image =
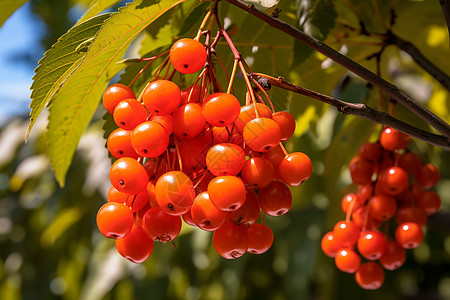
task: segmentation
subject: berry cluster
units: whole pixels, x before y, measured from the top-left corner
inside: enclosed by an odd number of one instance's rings
[[[108,194],[108,202],[101,207],[97,215],[97,222],[100,232],[107,237],[114,239],[117,251],[126,258],[137,263],[145,261],[152,254],[154,241],[166,242],[173,241],[179,233],[183,222],[206,231],[213,231],[213,246],[220,255],[228,259],[238,258],[247,252],[258,254],[267,251],[273,243],[273,234],[269,226],[257,222],[261,212],[271,216],[280,216],[289,211],[292,205],[292,198],[289,186],[298,186],[312,175],[312,165],[308,156],[299,152],[288,154],[281,143],[291,137],[295,129],[295,120],[288,112],[271,110],[258,94],[258,90],[251,90],[257,100],[242,106],[233,94],[226,92],[210,92],[207,85],[195,84],[182,90],[171,80],[159,79],[149,82],[138,99],[129,87],[119,84],[112,85],[104,92],[103,101],[105,108],[111,113],[118,128],[111,133],[107,141],[108,150],[117,159],[112,165],[109,175],[112,185]],[[205,69],[208,55],[207,48],[195,39],[181,39],[172,46],[169,54],[171,64],[180,74],[189,74]]]
[[[404,264],[406,257],[406,249],[414,248],[420,245],[424,236],[423,227],[426,223],[428,215],[432,214],[439,209],[441,202],[439,195],[435,191],[429,190],[441,179],[438,169],[432,164],[422,164],[421,160],[418,155],[406,149],[410,141],[410,136],[387,126],[381,133],[377,143],[366,143],[361,146],[358,156],[352,159],[349,165],[352,182],[358,186],[357,192],[346,194],[343,198],[341,203],[342,209],[346,215],[346,219],[335,224],[334,229],[324,235],[321,244],[321,248],[326,255],[335,259],[335,264],[339,270],[349,273],[355,273],[355,279],[359,286],[365,289],[377,289],[383,284],[384,278],[383,268],[387,270],[396,270]],[[395,224],[395,230],[390,232],[388,227],[390,223]],[[379,228],[385,223],[385,232],[381,232]]]

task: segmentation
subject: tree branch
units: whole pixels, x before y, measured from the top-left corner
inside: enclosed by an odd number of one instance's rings
[[[378,111],[362,103],[353,103],[342,101],[326,95],[307,89],[294,85],[280,77],[276,78],[260,73],[249,74],[258,77],[263,77],[269,80],[272,85],[303,95],[310,97],[335,107],[340,112],[346,115],[353,115],[361,117],[383,125],[389,126],[406,133],[416,138],[450,151],[450,139],[444,136],[431,133],[411,125],[399,120],[384,112]]]
[[[450,77],[435,65],[422,54],[411,42],[404,40],[390,31],[387,35],[387,43],[395,45],[400,49],[404,51],[410,55],[415,62],[419,65],[439,82],[443,86],[450,91]]]
[[[438,131],[448,138],[450,138],[450,125],[448,124],[405,93],[397,88],[395,85],[391,84],[375,74],[322,42],[306,34],[300,30],[283,21],[259,11],[253,5],[249,5],[239,0],[224,0],[236,6],[260,19],[270,25],[304,43],[315,50],[323,54],[337,63],[369,82],[383,91],[398,102],[423,119]]]
[[[445,19],[447,24],[449,36],[450,34],[450,2],[447,0],[439,0],[440,3],[442,7]]]

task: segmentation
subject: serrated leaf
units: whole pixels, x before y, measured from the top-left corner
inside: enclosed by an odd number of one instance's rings
[[[53,99],[50,108],[48,131],[47,135],[50,160],[57,179],[60,185],[63,186],[66,174],[80,138],[97,107],[103,92],[111,78],[117,74],[124,66],[115,63],[121,60],[132,41],[149,25],[170,9],[186,0],[154,1],[144,0],[133,3],[121,8],[106,21],[100,30],[79,67],[69,76]]]
[[[24,4],[29,1],[27,0],[2,0],[0,3],[2,8],[0,11],[0,28],[11,15]]]
[[[320,40],[324,40],[328,35],[330,31],[335,25],[335,20],[337,17],[337,13],[331,0],[300,0],[298,4],[298,10],[297,15],[299,24],[298,25],[299,29],[312,36]],[[307,59],[312,54],[314,50],[305,44],[295,39],[294,48],[294,57],[293,66],[297,66]]]
[[[110,7],[120,2],[120,0],[94,0],[90,5],[88,9],[84,14],[77,22],[77,24],[79,24],[91,18],[104,11]]]
[[[86,53],[77,51],[77,47],[81,44],[95,36],[105,20],[109,17],[109,14],[104,14],[91,19],[72,28],[65,34],[53,45],[51,49],[46,52],[40,61],[40,65],[36,68],[32,86],[30,123],[27,133],[27,137],[35,122],[41,112],[64,81],[79,65],[82,59]]]

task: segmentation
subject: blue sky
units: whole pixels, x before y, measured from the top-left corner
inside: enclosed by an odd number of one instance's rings
[[[12,117],[19,115],[28,115],[29,111],[30,95],[31,93],[30,88],[34,71],[38,64],[38,60],[42,57],[44,50],[40,44],[40,40],[45,33],[45,26],[31,11],[31,6],[27,3],[15,12],[4,24],[0,29],[0,40],[2,41],[0,45],[0,127]],[[29,60],[22,59],[25,55]]]

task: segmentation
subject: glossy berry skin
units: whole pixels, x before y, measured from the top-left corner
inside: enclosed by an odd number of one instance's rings
[[[118,128],[112,132],[109,136],[107,140],[107,145],[108,149],[112,156],[116,158],[127,157],[137,159],[139,156],[134,149],[131,144],[131,131],[122,129]]]
[[[422,210],[428,215],[430,215],[438,211],[441,205],[441,199],[438,193],[434,191],[426,191],[416,198],[414,198],[414,203]]]
[[[418,177],[421,171],[422,167],[422,165],[420,157],[416,154],[412,152],[407,152],[403,154],[398,154],[397,159],[398,166],[402,168],[409,173],[415,175],[413,176]]]
[[[179,171],[170,171],[160,176],[155,185],[155,194],[158,205],[163,211],[170,215],[180,215],[188,211],[192,205],[195,197],[195,193],[192,182],[188,176],[184,173]]]
[[[387,243],[385,236],[380,232],[375,230],[365,231],[367,232],[362,233],[357,242],[357,248],[360,254],[365,258],[369,260],[375,260],[380,258],[384,253],[386,251]]]
[[[341,201],[341,207],[344,213],[348,213],[347,212],[351,207],[352,211],[352,212],[363,205],[363,204],[359,197],[354,193],[349,193],[345,195],[344,196]]]
[[[205,127],[206,123],[202,113],[202,109],[200,105],[195,103],[189,103],[181,106],[173,112],[172,116],[173,126],[173,132],[177,137],[191,139],[200,134]]]
[[[101,207],[97,213],[97,225],[100,231],[105,237],[113,239],[120,239],[124,237],[129,233],[133,226],[134,219],[130,208],[123,204],[115,202],[108,202]]]
[[[134,93],[131,89],[126,86],[122,84],[114,84],[112,85],[106,89],[103,95],[103,104],[107,111],[112,115],[117,104],[123,100],[128,99],[136,99],[136,97]]]
[[[427,222],[427,215],[425,211],[420,208],[416,206],[406,206],[408,207],[403,207],[399,208],[395,216],[397,224],[400,224],[408,222],[413,222],[418,224],[421,226],[425,226]]]
[[[162,211],[161,207],[152,207],[144,214],[142,222],[142,228],[152,240],[157,241],[164,243],[174,240],[177,237],[181,230],[182,225],[182,221],[180,216],[169,215]]]
[[[353,250],[349,248],[344,248],[339,250],[336,254],[335,258],[335,262],[336,266],[340,271],[348,273],[353,273],[357,271],[361,263],[361,259],[359,255]]]
[[[281,140],[281,130],[278,124],[274,120],[266,118],[255,118],[246,124],[243,130],[243,137],[246,144],[253,150],[259,152],[266,152],[278,146]]]
[[[274,238],[272,230],[267,225],[256,223],[254,223],[248,226],[248,247],[247,252],[255,254],[260,254],[264,253],[268,251],[272,245]]]
[[[223,257],[227,259],[235,259],[240,257],[247,252],[249,242],[248,237],[248,230],[245,226],[236,224],[233,222],[226,222],[219,228],[214,232],[213,237],[213,245],[216,251]]]
[[[196,137],[192,139],[184,139],[180,141],[179,145],[179,149],[183,167],[183,170],[187,172],[195,172],[205,168],[206,166],[206,158],[207,152],[210,148],[210,141],[206,140],[201,137]]]
[[[211,202],[219,209],[225,211],[234,211],[240,208],[244,203],[246,199],[246,192],[245,185],[239,177],[233,176],[218,176],[211,180],[208,185],[207,189]]]
[[[321,248],[325,255],[329,257],[334,258],[335,257],[337,252],[341,249],[341,245],[340,244],[336,242],[333,231],[328,231],[323,237],[321,241]]]
[[[270,184],[273,180],[274,174],[274,170],[273,166],[271,162],[261,157],[253,157],[247,160],[246,160],[242,168],[241,172],[241,176],[244,183],[251,187],[256,188],[263,188]]]
[[[247,191],[246,195],[246,199],[244,203],[238,210],[231,212],[229,218],[234,222],[238,224],[251,224],[255,223],[258,219],[260,214],[260,208],[258,202],[258,198],[255,192],[251,191]]]
[[[346,247],[353,247],[357,241],[360,235],[360,228],[352,221],[341,221],[337,223],[336,223],[333,230],[336,241],[340,246],[341,248]]]
[[[374,169],[372,164],[364,160],[357,158],[351,161],[349,165],[350,174],[353,182],[354,183],[358,185],[364,185],[370,183]]]
[[[229,143],[223,143],[212,146],[208,151],[206,157],[206,165],[211,173],[216,176],[232,175],[233,176],[237,175],[241,170],[245,162],[245,154],[243,149],[239,146],[235,144]]]
[[[112,166],[109,173],[109,177],[112,184],[118,191],[131,195],[135,195],[138,194],[146,188],[149,180],[148,174],[144,167],[138,162],[131,158],[124,157],[117,160]]]
[[[288,185],[293,186],[298,186],[305,181],[311,177],[312,171],[312,164],[310,158],[305,154],[301,152],[295,152],[287,155],[278,165],[278,174],[283,182]]]
[[[168,115],[177,109],[180,103],[181,93],[177,85],[171,81],[165,80],[157,80],[147,85],[143,92],[143,99],[144,105],[148,110],[151,114],[158,115]]]
[[[263,157],[271,162],[272,162],[275,171],[277,172],[277,168],[279,163],[284,159],[286,155],[284,153],[281,147],[278,144],[278,146],[269,151],[265,152],[262,153],[262,157]]]
[[[397,208],[396,199],[391,196],[380,194],[371,197],[369,201],[369,213],[371,217],[380,221],[385,221],[391,218],[396,214]]]
[[[220,127],[224,127],[233,124],[237,119],[239,115],[240,111],[240,104],[238,99],[234,96],[230,94],[221,92],[219,93],[214,93],[208,96],[203,103],[202,108],[202,112],[205,119],[208,123],[214,126]]]
[[[422,228],[417,223],[411,222],[407,222],[399,225],[395,232],[395,236],[397,243],[401,245],[404,249],[410,249],[418,247],[422,243],[424,235]]]
[[[296,125],[294,117],[288,112],[286,111],[280,111],[272,114],[272,119],[280,126],[281,132],[281,141],[285,141],[287,140],[294,134]]]
[[[260,190],[258,196],[258,202],[260,207],[263,212],[269,215],[274,216],[280,216],[286,213],[291,209],[292,205],[292,195],[288,187],[283,183],[278,181],[274,181],[266,187]]]
[[[440,173],[438,169],[433,165],[429,163],[424,165],[423,165],[417,178],[418,182],[426,189],[429,189],[435,186],[440,179]]]
[[[149,121],[153,121],[158,123],[163,126],[169,136],[173,131],[172,120],[172,115],[156,116],[158,115],[151,115]]]
[[[250,104],[243,106],[240,108],[240,112],[238,118],[235,123],[237,129],[241,132],[242,132],[246,124],[250,121],[256,118],[255,106],[258,112],[260,117],[272,119],[272,114],[271,110],[267,105],[260,103],[256,103],[256,105]]]
[[[144,157],[148,157],[153,158],[158,156],[165,152],[169,144],[169,136],[165,128],[160,124],[156,122],[152,121],[148,121],[140,124],[132,131],[131,136],[131,143],[136,152],[140,155]]]
[[[403,168],[397,167],[391,167],[382,172],[378,180],[381,188],[383,192],[389,195],[397,195],[404,191],[409,185],[409,179],[408,174]]]
[[[146,121],[148,113],[145,107],[138,101],[134,99],[125,99],[118,104],[115,109],[113,113],[113,117],[116,124],[121,128],[127,130],[132,130],[141,123]]]
[[[191,210],[191,215],[194,222],[198,227],[206,231],[214,231],[220,227],[227,219],[230,213],[217,208],[211,201],[208,192],[203,192],[198,194],[193,203]]]
[[[381,287],[384,282],[384,272],[380,265],[375,262],[366,262],[361,265],[355,274],[355,279],[358,285],[362,288],[368,290],[375,290]]]
[[[154,247],[154,243],[140,227],[134,225],[130,232],[122,239],[115,240],[115,246],[119,254],[132,262],[137,263],[142,263],[148,259],[151,255],[153,251]]]
[[[381,157],[382,153],[382,149],[379,143],[365,143],[360,147],[359,152],[359,157],[363,160],[373,163],[375,163],[379,161]]]
[[[392,271],[397,269],[401,267],[404,263],[406,259],[406,252],[404,248],[399,245],[396,241],[389,241],[387,244],[386,250],[379,260],[380,264],[386,269]]]
[[[202,69],[206,61],[207,57],[207,53],[205,47],[201,43],[196,40],[188,38],[184,38],[175,42],[172,46],[170,50],[170,60],[175,69],[179,72],[183,74],[189,74],[194,73]]]
[[[380,143],[383,148],[387,150],[392,151],[399,149],[403,149],[407,147],[411,139],[412,138],[408,135],[393,128],[388,127],[384,129],[380,135]]]

